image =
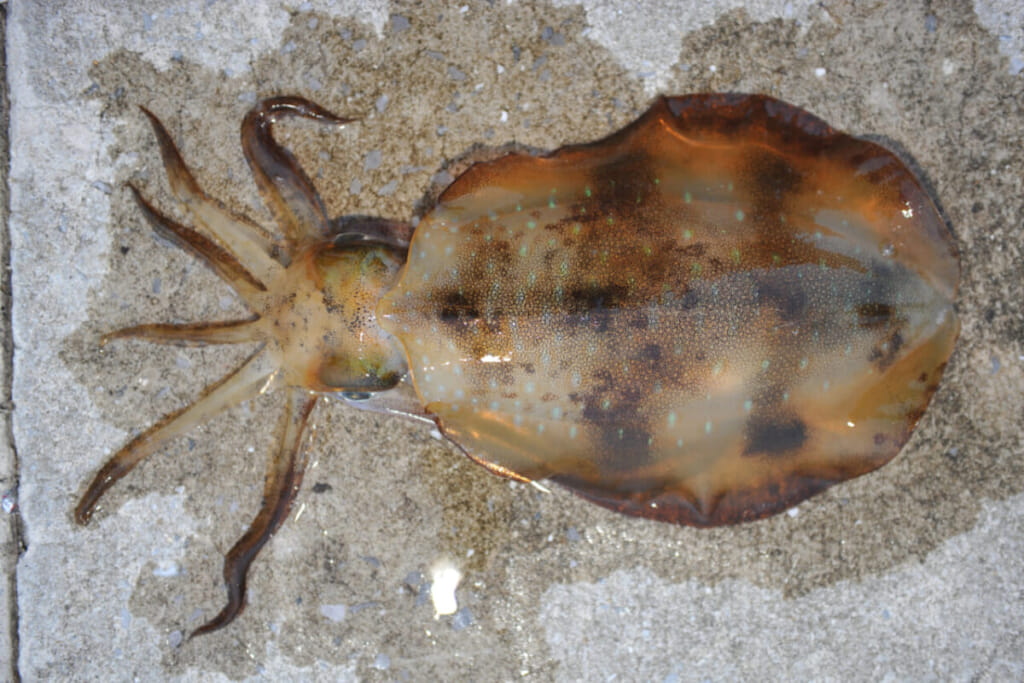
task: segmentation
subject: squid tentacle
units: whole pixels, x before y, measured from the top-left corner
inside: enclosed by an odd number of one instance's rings
[[[193,632],[190,637],[218,630],[235,619],[245,607],[247,573],[250,566],[262,548],[284,522],[299,491],[308,459],[306,423],[319,397],[307,390],[292,388],[287,394],[286,406],[277,425],[276,436],[277,447],[268,459],[261,507],[248,529],[225,556],[223,574],[229,600],[216,616]]]
[[[259,302],[262,293],[266,291],[264,283],[252,275],[234,256],[210,239],[192,229],[178,223],[157,211],[141,194],[134,186],[128,185],[144,216],[157,234],[191,254],[211,267],[215,273],[252,307]]]
[[[184,346],[203,346],[207,344],[235,344],[259,341],[262,330],[259,317],[255,316],[249,319],[230,321],[218,321],[177,324],[145,324],[123,328],[103,335],[100,340],[100,346],[104,346],[114,339],[127,338],[143,339],[152,343],[169,344]]]
[[[257,279],[267,284],[281,271],[281,264],[274,258],[281,250],[281,246],[273,236],[250,219],[234,214],[206,195],[188,169],[170,135],[156,116],[144,107],[139,107],[149,120],[157,139],[166,174],[173,194],[201,227],[209,231],[236,256]]]
[[[195,401],[163,418],[123,446],[97,472],[75,510],[76,522],[87,525],[106,491],[166,442],[234,405],[286,384],[288,372],[281,372],[281,350],[270,328],[276,309],[268,311],[279,288],[289,286],[283,274],[291,262],[295,250],[339,236],[338,227],[326,218],[326,210],[314,187],[291,153],[273,139],[271,127],[279,118],[297,116],[337,125],[349,122],[301,98],[276,98],[263,101],[249,113],[242,125],[243,149],[263,198],[277,220],[283,237],[279,238],[227,210],[206,196],[185,164],[167,130],[151,112],[142,108],[153,127],[173,194],[197,226],[212,237],[177,222],[159,212],[133,187],[129,187],[146,218],[157,233],[202,261],[237,292],[254,312],[250,319],[179,324],[145,324],[119,329],[100,338],[101,346],[117,338],[138,338],[157,343],[186,345],[262,342],[241,366],[204,390]],[[288,385],[285,408],[276,429],[277,445],[268,459],[262,505],[247,530],[224,557],[223,575],[229,599],[218,614],[189,637],[226,627],[245,607],[247,571],[260,551],[285,521],[299,490],[307,462],[308,421],[319,395],[305,387]],[[356,232],[364,238],[407,247],[412,226],[391,222]]]
[[[89,522],[100,499],[109,488],[126,475],[137,465],[171,439],[204,422],[230,407],[256,396],[266,389],[276,379],[276,368],[269,367],[262,345],[243,364],[217,382],[207,387],[197,399],[187,406],[169,414],[133,439],[107,461],[94,477],[75,510],[75,520],[83,525]]]
[[[274,139],[272,133],[272,125],[283,117],[300,117],[340,126],[355,120],[340,117],[313,103],[299,97],[277,97],[264,100],[248,113],[242,123],[241,132],[243,151],[265,203],[274,216],[287,241],[293,244],[330,237],[332,230],[323,203],[309,178],[290,151],[279,145]]]

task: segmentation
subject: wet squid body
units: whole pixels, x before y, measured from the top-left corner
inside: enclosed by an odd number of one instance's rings
[[[695,95],[658,99],[645,115],[606,139],[537,156],[514,154],[473,166],[452,184],[416,226],[379,219],[331,219],[307,175],[270,133],[275,120],[296,115],[338,125],[348,122],[303,99],[263,100],[242,122],[242,144],[257,184],[277,223],[272,233],[223,209],[201,191],[160,122],[149,112],[174,196],[200,232],[170,220],[137,194],[142,211],[157,231],[203,260],[245,300],[253,316],[241,321],[132,327],[107,335],[181,344],[254,342],[257,349],[241,367],[128,443],[97,474],[75,512],[86,523],[105,491],[164,442],[217,413],[266,389],[281,389],[285,399],[259,513],[224,561],[229,602],[199,633],[227,625],[243,608],[247,566],[287,516],[303,476],[305,424],[319,398],[330,393],[355,406],[432,422],[469,457],[497,474],[522,480],[550,479],[594,502],[630,515],[699,526],[728,524],[770,516],[838,482],[877,468],[897,455],[935,392],[959,330],[953,306],[960,266],[952,237],[926,193],[902,161],[882,146],[844,134],[802,110],[763,95]]]

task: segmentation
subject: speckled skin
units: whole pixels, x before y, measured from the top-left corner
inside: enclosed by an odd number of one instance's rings
[[[312,183],[292,155],[272,138],[273,123],[297,115],[336,125],[348,122],[299,97],[259,102],[242,123],[243,150],[278,229],[273,233],[225,210],[198,188],[165,128],[149,113],[173,193],[184,213],[210,237],[163,215],[136,193],[142,211],[159,233],[205,262],[244,299],[253,316],[237,321],[139,325],[106,335],[177,344],[256,342],[256,350],[239,368],[131,440],[98,471],[75,511],[78,522],[87,524],[105,491],[168,441],[230,406],[269,391],[284,390],[285,400],[258,515],[224,560],[228,604],[196,634],[224,627],[242,611],[247,568],[288,514],[305,473],[307,422],[320,396],[331,393],[356,406],[434,423],[471,458],[498,474],[525,480],[550,478],[600,504],[634,515],[693,525],[730,524],[773,514],[839,481],[870,471],[897,455],[935,390],[960,328],[953,307],[960,266],[950,233],[912,173],[885,148],[835,131],[802,110],[761,95],[698,95],[659,99],[641,119],[605,140],[539,156],[513,155],[474,166],[448,188],[417,227],[369,218],[330,220]]]
[[[404,344],[417,391],[448,437],[479,461],[527,479],[552,478],[596,501],[631,514],[697,525],[732,523],[775,513],[838,481],[875,469],[899,452],[937,385],[960,328],[952,304],[960,272],[952,240],[932,203],[903,164],[885,148],[833,131],[823,122],[775,99],[753,96],[699,96],[659,100],[640,120],[602,142],[560,150],[546,157],[515,155],[473,167],[452,185],[416,229],[403,278],[378,306],[380,323]]]

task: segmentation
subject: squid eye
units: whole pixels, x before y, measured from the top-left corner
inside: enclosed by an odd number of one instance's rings
[[[334,237],[333,242],[333,246],[342,246],[342,245],[368,241],[368,238],[364,235],[352,233],[343,233]]]
[[[360,401],[365,401],[371,398],[372,394],[367,392],[340,392],[342,398],[347,401],[359,402]]]

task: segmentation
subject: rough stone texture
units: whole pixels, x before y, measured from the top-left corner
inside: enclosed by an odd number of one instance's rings
[[[6,79],[0,80],[0,225],[0,261],[4,266],[0,279],[0,493],[0,572],[3,578],[0,584],[0,677],[13,679],[16,665],[13,659],[17,650],[15,572],[19,551],[19,517],[16,513],[17,489],[17,467],[11,429],[11,383],[12,339],[10,333],[10,272],[8,267],[10,239],[6,228],[8,219],[8,186],[7,181],[9,140],[8,135],[9,105]],[[0,34],[6,34],[6,6],[0,6]],[[6,52],[0,45],[0,70],[6,69]]]
[[[249,678],[335,680],[579,680],[979,678],[997,680],[1024,678],[1024,441],[1020,424],[1024,408],[1024,238],[1024,79],[1018,64],[1021,1],[902,3],[717,3],[709,13],[663,3],[356,3],[326,9],[326,2],[233,3],[21,1],[8,6],[15,425],[24,545],[17,572],[18,669],[25,680],[220,680]],[[130,181],[166,210],[174,208],[139,104],[161,116],[210,195],[267,223],[237,144],[237,124],[257,97],[298,93],[360,120],[339,133],[296,124],[281,131],[320,187],[331,213],[404,217],[423,212],[439,189],[488,146],[550,148],[603,136],[642,113],[654,92],[762,91],[801,105],[841,129],[881,139],[913,162],[949,219],[962,251],[961,338],[942,387],[906,449],[893,463],[771,520],[706,532],[620,517],[556,490],[549,494],[493,478],[421,428],[330,406],[317,411],[316,461],[293,516],[260,557],[250,577],[250,607],[229,629],[187,642],[181,638],[221,606],[220,561],[258,506],[274,401],[245,405],[174,443],[116,487],[89,528],[75,527],[70,512],[95,469],[127,439],[238,363],[245,349],[181,349],[126,342],[96,349],[99,333],[135,322],[227,318],[243,309],[205,268],[152,237],[123,186]],[[456,593],[460,612],[435,619],[426,584],[441,559],[457,564],[464,576]]]

